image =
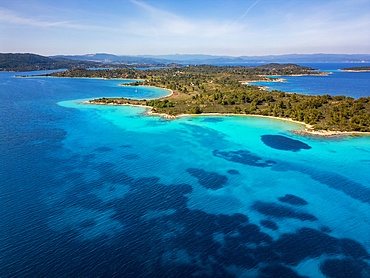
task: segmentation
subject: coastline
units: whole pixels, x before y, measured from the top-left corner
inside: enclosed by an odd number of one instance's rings
[[[272,77],[267,77],[267,79],[250,80],[246,81],[239,81],[241,84],[246,85],[254,85],[258,87],[260,89],[266,91],[267,91],[271,88],[268,86],[261,86],[253,84],[255,83],[260,83],[258,82],[269,83],[284,83],[288,81],[286,79],[281,77],[282,76],[277,76],[276,78]],[[283,77],[292,77],[311,76],[327,76],[333,74],[333,72],[319,72],[321,73],[313,74],[299,74],[283,75]],[[284,92],[287,93],[291,93],[293,94],[295,92]]]
[[[340,69],[340,71],[345,72],[352,72],[357,73],[366,72],[370,72],[370,70],[348,70]]]
[[[158,116],[162,116],[168,119],[174,119],[182,117],[206,116],[223,116],[240,117],[238,116],[245,117],[253,117],[264,118],[283,121],[293,123],[300,125],[305,128],[301,130],[295,130],[292,132],[302,135],[307,135],[323,137],[351,136],[355,135],[362,136],[370,136],[370,132],[343,131],[318,130],[314,130],[312,126],[303,122],[297,121],[290,118],[283,118],[271,116],[248,114],[223,113],[212,113],[190,114],[182,114],[175,116],[170,115],[162,113],[149,112],[148,115]],[[143,107],[148,107],[147,105]]]
[[[269,116],[249,114],[223,113],[210,113],[190,114],[168,115],[170,114],[154,112],[152,111],[153,107],[144,105],[125,103],[118,104],[110,103],[108,104],[104,103],[104,104],[97,102],[86,101],[82,104],[89,104],[107,106],[124,106],[139,107],[146,108],[147,110],[144,115],[152,116],[161,117],[167,120],[173,120],[184,117],[221,116],[240,117],[256,117],[284,121],[297,124],[303,126],[303,129],[298,129],[291,132],[304,136],[331,137],[356,136],[370,136],[370,132],[346,131],[319,130],[314,130],[312,126],[303,122],[297,121],[290,118],[282,118],[273,116]],[[173,94],[172,90],[166,89],[169,90]]]
[[[96,77],[86,77],[68,76],[54,76],[41,74],[39,75],[14,75],[14,77],[19,78],[55,78],[74,79],[87,79],[102,80],[119,81],[128,80],[133,81],[140,80],[142,79],[136,79],[118,78],[114,78]],[[116,86],[121,86],[121,84],[119,84]]]
[[[250,85],[257,86],[260,90],[267,91],[269,90],[269,87],[267,86],[259,86],[252,83],[256,83],[261,82],[272,83],[279,82],[283,83],[286,82],[286,79],[282,78],[271,78],[267,79],[254,80],[242,81],[238,81],[243,85],[249,86]]]
[[[250,85],[250,83],[263,82],[286,82],[286,79],[282,78],[272,78],[268,79],[264,79],[256,80],[240,81],[239,82],[244,85]]]
[[[276,77],[272,77],[275,75],[264,76],[260,76],[265,78],[253,80],[249,80],[243,81],[245,80],[239,81],[239,82],[244,85],[249,85],[250,83],[263,82],[286,82],[286,79],[282,77],[291,77],[310,76],[328,76],[334,73],[332,72],[316,72],[318,73],[306,74],[299,74],[281,75],[276,75]]]
[[[170,94],[159,98],[155,98],[159,100],[170,97],[174,95],[174,91],[171,89],[166,88],[162,87],[153,86],[147,85],[141,85],[137,86],[132,86],[135,87],[146,87],[151,88],[162,89],[170,92]]]
[[[169,97],[173,95],[174,95],[174,91],[171,89],[166,88],[162,87],[153,86],[149,85],[133,85],[122,83],[123,84],[118,84],[118,86],[127,87],[131,87],[136,88],[145,87],[149,88],[162,89],[170,92],[169,95],[164,96],[159,98],[155,98],[159,100],[165,98]]]
[[[290,77],[290,76],[294,77],[305,76],[328,76],[334,73],[332,72],[323,72],[325,71],[316,73],[308,74],[296,74],[286,75]]]

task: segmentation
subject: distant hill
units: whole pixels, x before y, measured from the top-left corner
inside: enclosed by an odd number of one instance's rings
[[[168,55],[140,55],[140,57],[145,57],[155,59],[159,59],[167,61],[174,61],[179,62],[177,61],[188,62],[203,61],[207,61],[215,59],[224,58],[232,59],[234,57],[228,56],[218,56],[202,54],[172,54]]]
[[[97,54],[75,55],[64,55],[50,56],[50,58],[62,58],[74,60],[85,61],[89,61],[100,62],[108,64],[117,64],[136,65],[140,64],[141,65],[154,65],[158,66],[160,64],[167,64],[172,62],[171,60],[163,59],[159,57],[155,57],[133,56],[120,56],[112,54],[102,53],[95,53]]]
[[[172,55],[167,55],[147,56],[143,56],[146,57],[157,58],[161,59],[168,60],[179,63],[199,64],[203,63],[208,64],[228,64],[259,63],[331,63],[365,62],[370,62],[370,54],[294,54],[278,55],[256,56],[241,56],[237,57],[227,56],[198,55],[197,54],[193,55],[185,54],[186,55],[177,54]]]
[[[334,63],[365,62],[370,62],[370,54],[288,54],[284,55],[280,55],[258,56],[243,56],[239,58],[249,61],[270,62],[281,62],[308,63],[306,62],[315,63]]]
[[[41,70],[48,70],[66,68],[66,69],[75,68],[118,67],[153,67],[164,66],[173,64],[192,65],[198,64],[221,65],[244,65],[260,63],[262,64],[275,63],[323,63],[327,62],[336,63],[363,62],[370,63],[370,54],[297,54],[279,55],[257,56],[242,56],[238,57],[226,56],[218,56],[199,54],[184,54],[162,55],[121,56],[112,54],[102,53],[79,55],[60,55],[47,57],[35,54],[25,53],[0,53],[0,71],[18,71]]]
[[[98,54],[75,55],[63,55],[53,56],[50,58],[66,58],[76,60],[93,61],[105,63],[122,64],[149,64],[153,65],[174,63],[187,64],[231,64],[264,63],[326,63],[370,62],[370,54],[294,54],[278,55],[256,56],[241,56],[237,57],[229,56],[219,56],[200,54],[182,54],[160,55],[121,56],[117,55],[102,53],[96,53]]]
[[[18,71],[41,70],[49,70],[65,68],[84,67],[94,67],[98,65],[98,63],[91,62],[87,61],[79,61],[61,58],[51,58],[35,54],[27,53],[0,53],[0,71]]]

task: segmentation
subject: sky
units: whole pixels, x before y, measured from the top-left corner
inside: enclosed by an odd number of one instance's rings
[[[274,55],[298,53],[370,54],[370,0],[104,0],[0,0],[0,53],[35,53],[43,55],[55,55],[59,54],[72,55],[94,53],[109,53],[119,55],[201,54],[236,56]]]

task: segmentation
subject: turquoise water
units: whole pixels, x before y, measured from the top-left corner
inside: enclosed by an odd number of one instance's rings
[[[83,105],[84,100],[94,97],[124,96],[145,99],[160,97],[169,93],[161,89],[124,87],[118,86],[123,80],[56,78],[14,78],[12,73],[0,73],[0,134],[1,145],[0,202],[2,210],[0,221],[0,277],[206,277],[369,277],[370,273],[370,181],[368,171],[370,164],[370,137],[318,138],[298,135],[292,131],[304,128],[294,123],[257,117],[231,116],[191,116],[169,121],[159,117],[146,115],[143,107]]]

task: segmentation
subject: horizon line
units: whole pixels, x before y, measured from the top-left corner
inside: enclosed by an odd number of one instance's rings
[[[77,54],[53,54],[49,55],[32,52],[0,52],[0,54],[32,54],[49,57],[52,56],[76,56],[97,55],[102,54],[106,55],[123,56],[186,56],[201,56],[224,57],[231,57],[235,58],[246,57],[256,57],[275,56],[298,55],[370,55],[370,53],[326,53],[322,52],[308,53],[296,53],[274,54],[268,54],[250,55],[244,54],[246,55],[236,55],[238,56],[223,54],[217,54],[195,53],[196,54],[190,53],[180,53],[158,54],[119,54],[104,52],[89,53]]]

